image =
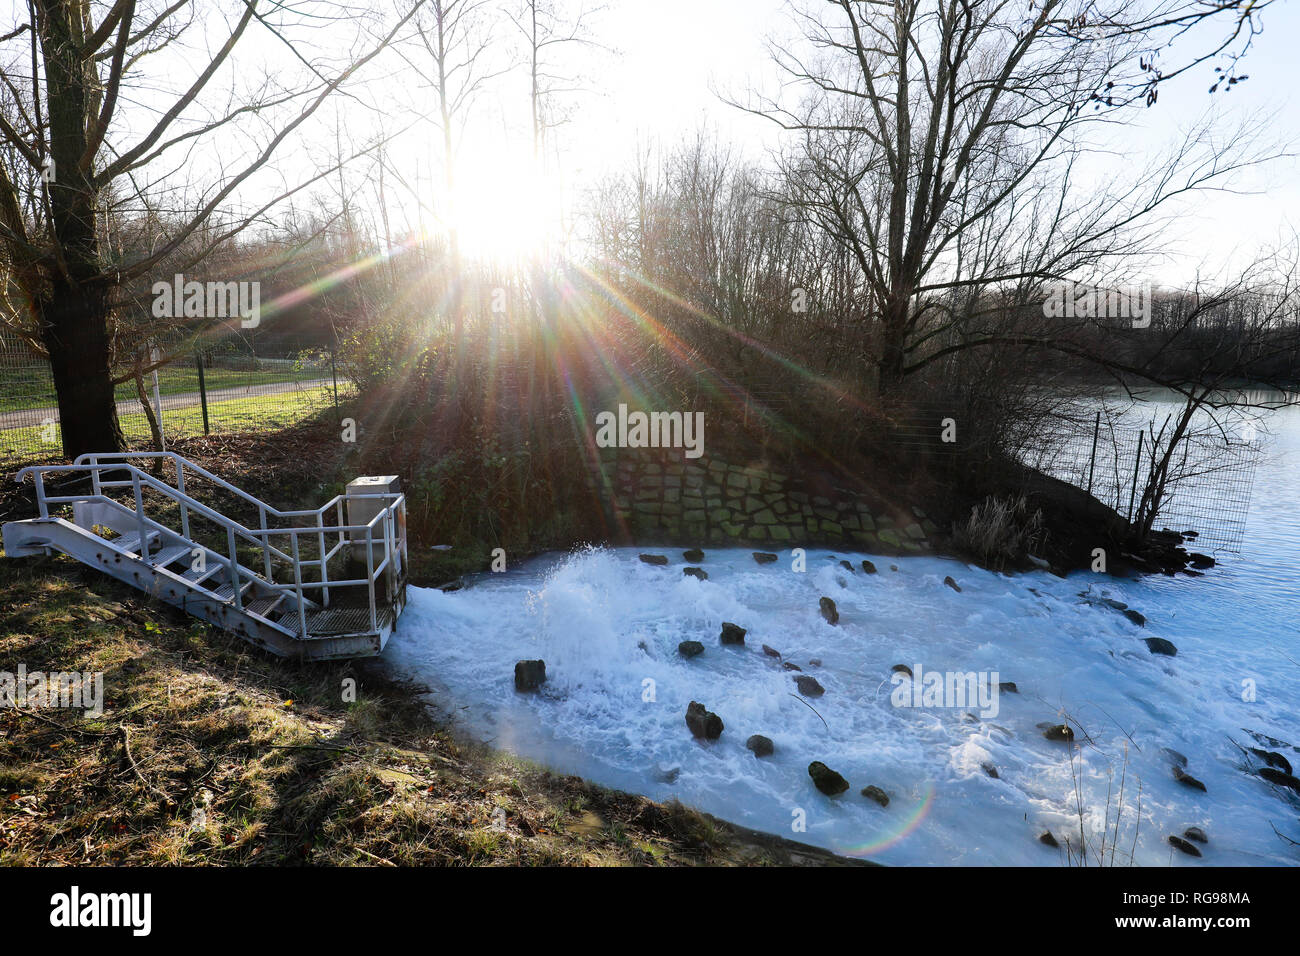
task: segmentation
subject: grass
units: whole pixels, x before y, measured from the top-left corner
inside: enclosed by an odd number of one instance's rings
[[[524,760],[465,741],[430,717],[416,688],[391,681],[377,661],[294,665],[263,655],[245,643],[62,557],[0,561],[0,600],[8,611],[0,651],[6,669],[104,672],[105,711],[98,719],[69,710],[0,709],[0,865],[648,865],[842,863],[827,853],[721,823],[678,804],[663,805],[553,773]],[[355,700],[343,692],[355,680]]]
[[[314,387],[276,394],[208,403],[209,423],[212,431],[243,432],[276,430],[296,423],[325,408],[333,407],[334,395],[331,387]],[[51,440],[46,442],[42,425],[0,430],[0,453],[11,459],[47,459],[61,456],[61,436],[56,423]],[[170,439],[182,435],[201,435],[203,431],[202,409],[196,404],[187,408],[163,409],[164,434]],[[147,420],[142,413],[122,415],[120,421],[127,443],[137,447],[148,442],[150,438]],[[346,397],[347,388],[340,384],[340,398]]]
[[[57,400],[47,364],[0,368],[0,413],[56,406]],[[295,367],[292,362],[278,362],[270,367],[251,369],[207,368],[204,372],[204,386],[210,392],[218,389],[328,379],[331,374],[328,367]],[[190,364],[165,366],[158,370],[159,392],[164,396],[199,392],[198,370]],[[115,396],[118,402],[137,400],[137,396],[133,380],[115,386]],[[152,399],[153,380],[150,374],[145,377],[146,390]]]

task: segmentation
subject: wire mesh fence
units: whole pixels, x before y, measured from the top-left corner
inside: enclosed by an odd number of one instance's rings
[[[1241,553],[1256,471],[1261,452],[1260,437],[1201,434],[1188,435],[1178,446],[1170,468],[1170,477],[1152,527],[1190,534],[1196,551]],[[1149,478],[1153,453],[1149,433],[1127,421],[1109,421],[1098,414],[1091,420],[1065,419],[1020,455],[1024,462],[1039,471],[1084,489],[1129,521],[1134,519],[1140,509],[1143,491]]]
[[[166,441],[185,436],[273,429],[288,426],[330,408],[334,408],[354,391],[332,348],[283,342],[256,348],[241,342],[178,352],[156,370],[143,374],[145,397],[157,417]],[[62,447],[58,404],[49,360],[24,343],[0,340],[0,459],[5,465],[61,457]],[[118,414],[125,439],[134,448],[150,443],[151,433],[134,378],[129,378],[115,386]]]

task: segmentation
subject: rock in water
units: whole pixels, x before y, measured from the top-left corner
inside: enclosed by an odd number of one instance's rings
[[[1018,693],[1018,688],[1015,682],[1000,682],[998,686],[1001,693]]]
[[[991,763],[986,762],[982,764],[982,768],[988,776],[994,779],[1000,779],[999,773],[996,767]]]
[[[678,654],[686,658],[692,658],[704,652],[704,645],[697,641],[687,640],[678,644]]]
[[[1188,556],[1190,562],[1193,567],[1201,569],[1210,568],[1216,566],[1216,560],[1209,556],[1195,552],[1190,552]]]
[[[770,739],[762,735],[756,734],[749,737],[746,742],[746,747],[755,754],[756,757],[762,757],[769,756],[774,753],[774,744]]]
[[[1289,788],[1295,793],[1300,794],[1300,778],[1271,767],[1264,767],[1259,770],[1259,775],[1273,784]]]
[[[668,559],[665,555],[651,554],[640,554],[639,558],[641,562],[652,565],[661,566],[668,564]]]
[[[762,644],[761,647],[763,653],[767,656],[779,659],[782,656],[780,652],[766,644]]]
[[[718,739],[724,729],[724,724],[719,716],[709,711],[700,703],[691,700],[688,706],[685,717],[686,724],[694,737],[712,740]]]
[[[955,591],[959,593],[963,590],[960,587],[951,576],[945,576],[943,583]]]
[[[1186,829],[1183,835],[1186,839],[1204,844],[1208,844],[1208,837],[1201,828],[1193,826]]]
[[[864,559],[861,563],[862,570],[868,574],[877,574],[877,567],[869,560]]]
[[[847,560],[840,560],[839,565],[845,569],[851,572],[855,572],[854,566]]]
[[[838,773],[819,761],[814,761],[808,765],[808,772],[818,790],[829,796],[834,796],[844,792],[850,787],[848,781]]]
[[[1074,732],[1067,724],[1049,726],[1044,732],[1044,736],[1049,740],[1067,742],[1074,741]]]
[[[820,612],[823,617],[829,624],[834,625],[839,621],[839,615],[835,603],[830,597],[822,596],[819,601]]]
[[[1139,627],[1145,627],[1146,619],[1140,612],[1130,608],[1126,608],[1122,612],[1124,616]]]
[[[1039,836],[1039,841],[1045,845],[1054,848],[1059,848],[1059,843],[1050,831],[1045,831]]]
[[[778,555],[773,553],[763,552],[752,552],[753,559],[760,565],[772,563],[778,560]]]
[[[1184,853],[1191,856],[1197,857],[1201,857],[1202,855],[1199,849],[1187,841],[1175,835],[1169,835],[1168,840],[1169,844]]]
[[[1206,793],[1206,787],[1204,783],[1184,771],[1176,764],[1173,768],[1173,773],[1174,779],[1186,786]]]
[[[891,673],[901,673],[906,674],[909,678],[913,678],[914,676],[912,669],[907,665],[903,664],[896,664],[891,667]]]
[[[869,785],[861,790],[861,795],[876,802],[882,807],[888,807],[890,799],[886,792],[876,785]]]
[[[705,557],[704,552],[698,548],[692,548],[683,552],[683,559],[690,564],[698,564],[702,563]]]
[[[687,567],[683,569],[683,575],[692,576],[702,581],[708,580],[708,574],[702,569],[698,567]]]
[[[814,697],[818,697],[824,695],[824,689],[816,679],[810,676],[805,675],[801,675],[794,678],[800,693],[805,696]]]
[[[1173,656],[1177,656],[1177,647],[1167,640],[1162,638],[1146,638],[1145,641],[1151,653],[1160,655]]]
[[[787,661],[783,661],[781,666],[785,669],[793,671],[800,671],[803,669],[796,664],[792,662]]]
[[[1188,762],[1188,760],[1186,756],[1172,749],[1161,747],[1158,753],[1170,764],[1185,768]]]
[[[521,660],[516,663],[514,674],[515,686],[517,691],[531,691],[537,689],[546,679],[544,660],[538,660]]]
[[[722,645],[743,645],[747,631],[733,623],[723,622],[720,638]]]
[[[1288,760],[1281,754],[1274,751],[1267,751],[1257,748],[1249,748],[1250,752],[1260,758],[1269,766],[1278,768],[1289,774],[1293,773],[1292,767]]]

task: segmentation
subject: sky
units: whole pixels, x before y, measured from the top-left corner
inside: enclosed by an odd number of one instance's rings
[[[572,118],[552,134],[550,174],[541,181],[520,174],[531,151],[526,74],[517,67],[494,80],[479,97],[461,135],[457,220],[469,244],[501,249],[533,241],[548,219],[580,202],[586,186],[609,174],[630,168],[639,152],[668,148],[704,128],[756,162],[781,144],[776,126],[725,103],[722,93],[742,98],[749,89],[773,90],[781,81],[768,52],[767,39],[793,36],[797,29],[783,0],[587,0],[589,44],[559,47],[557,69],[576,78],[577,91],[564,98]],[[1214,73],[1209,63],[1163,85],[1157,106],[1135,109],[1089,165],[1093,185],[1100,190],[1114,177],[1155,162],[1185,128],[1209,113],[1223,138],[1250,115],[1270,116],[1264,130],[1272,142],[1258,149],[1300,151],[1300,98],[1294,95],[1300,0],[1280,0],[1262,14],[1264,27],[1242,68],[1251,78],[1228,93],[1207,94]],[[311,174],[333,160],[336,122],[342,139],[359,144],[381,127],[390,130],[415,122],[389,149],[392,166],[424,198],[438,183],[436,132],[426,120],[433,101],[395,55],[387,54],[368,71],[366,84],[324,108],[270,169],[251,180],[242,195],[250,203]],[[1203,193],[1170,210],[1178,214],[1163,239],[1173,254],[1151,265],[1158,284],[1187,284],[1197,275],[1244,267],[1259,247],[1283,242],[1300,224],[1300,165],[1293,154],[1238,177],[1230,194]],[[159,87],[183,82],[222,37],[222,14],[240,11],[238,0],[200,0],[207,28],[159,56],[164,79],[132,90],[122,106],[122,119],[142,130],[169,97]],[[245,91],[263,81],[291,83],[302,68],[266,30],[253,28],[232,69],[213,90],[218,100],[231,83]],[[266,141],[269,130],[255,126],[177,158],[177,173],[202,183],[205,171],[232,167],[250,144]],[[358,204],[378,205],[374,167],[359,163],[340,184],[332,177],[327,189],[347,193]],[[309,33],[306,55],[337,53],[354,39],[357,24],[344,21]],[[519,57],[519,31],[500,18],[488,37],[496,69]],[[409,198],[395,199],[390,178],[388,207],[397,230],[429,223],[432,196],[422,212]],[[25,19],[25,2],[9,0],[11,23]],[[584,0],[556,0],[562,9],[574,12]],[[1200,37],[1188,37],[1183,51],[1201,50]],[[518,0],[488,0],[490,8],[508,7]],[[1182,58],[1176,47],[1167,62]]]

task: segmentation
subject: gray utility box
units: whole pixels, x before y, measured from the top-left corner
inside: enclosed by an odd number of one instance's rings
[[[359,476],[349,483],[346,489],[348,495],[390,494],[400,494],[400,478],[395,475],[381,476]],[[366,525],[393,499],[349,499],[347,503],[347,525]],[[352,559],[363,564],[367,561],[365,531],[352,531],[347,534],[352,543],[350,550]],[[373,530],[374,564],[378,565],[384,559],[384,522],[377,522]],[[398,548],[405,533],[405,527],[394,527],[394,541]]]

